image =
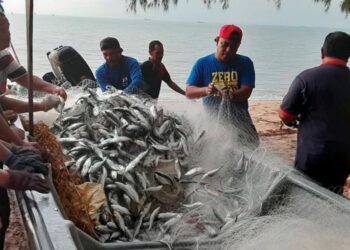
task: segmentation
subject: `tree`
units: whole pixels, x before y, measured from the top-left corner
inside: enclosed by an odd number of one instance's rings
[[[164,11],[168,11],[169,9],[169,5],[172,3],[177,6],[178,0],[125,0],[128,4],[128,11],[136,12],[137,11],[138,5],[144,10],[148,9],[149,8],[157,8],[161,7]],[[222,5],[222,9],[228,9],[230,0],[202,0],[205,5],[209,8],[214,4],[218,3]],[[341,10],[347,17],[350,13],[350,0],[342,0],[341,4],[340,5]],[[328,11],[331,5],[332,0],[313,0],[314,2],[319,3],[323,3],[324,7],[325,7],[325,11]],[[273,1],[277,7],[277,8],[281,8],[282,0],[273,0]]]

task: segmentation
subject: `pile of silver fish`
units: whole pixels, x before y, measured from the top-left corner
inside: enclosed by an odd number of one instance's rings
[[[106,204],[96,217],[98,224],[95,228],[101,242],[153,241],[170,242],[181,239],[218,239],[218,236],[230,235],[231,228],[246,217],[257,215],[261,208],[261,200],[253,202],[254,195],[261,196],[266,187],[261,187],[257,193],[253,188],[265,170],[252,160],[253,154],[248,158],[243,153],[230,155],[231,151],[227,154],[228,160],[220,164],[213,163],[213,167],[201,166],[201,161],[196,161],[201,154],[201,150],[208,142],[204,131],[195,136],[187,120],[174,114],[164,112],[161,108],[140,97],[117,92],[100,95],[88,88],[87,94],[80,97],[72,107],[64,109],[52,128],[63,148],[65,155],[72,160],[67,162],[67,168],[79,174],[84,181],[101,184],[106,194]]]
[[[65,155],[71,159],[67,164],[70,169],[76,171],[84,181],[99,183],[103,186],[107,200],[107,205],[99,215],[98,220],[100,224],[95,228],[102,242],[142,240],[153,240],[155,236],[150,234],[152,230],[164,235],[180,218],[182,214],[172,212],[167,204],[167,200],[162,203],[162,194],[165,199],[168,194],[180,189],[179,182],[183,177],[194,175],[198,168],[187,171],[188,165],[187,159],[191,152],[191,146],[194,142],[191,129],[185,120],[173,114],[165,114],[163,109],[146,100],[120,92],[98,95],[94,90],[88,89],[87,94],[80,97],[73,106],[65,109],[52,127],[52,131],[57,135],[59,143],[63,146]],[[157,166],[169,162],[166,172]],[[158,223],[158,228],[153,230]]]

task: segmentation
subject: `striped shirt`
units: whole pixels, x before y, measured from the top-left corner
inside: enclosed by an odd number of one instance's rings
[[[27,74],[27,73],[26,69],[17,62],[9,51],[8,49],[3,49],[5,50],[0,51],[0,96],[4,95],[6,93],[7,87],[7,79],[10,79],[12,82],[17,80],[19,78]]]

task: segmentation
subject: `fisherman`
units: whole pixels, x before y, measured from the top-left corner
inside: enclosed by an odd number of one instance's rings
[[[173,82],[166,68],[162,62],[164,51],[163,45],[160,41],[156,40],[150,42],[149,47],[149,56],[150,54],[149,60],[145,61],[141,66],[144,82],[144,92],[154,99],[158,99],[162,81],[166,82],[170,88],[182,95],[185,95],[185,91],[180,88],[175,82]]]
[[[112,86],[117,89],[122,90],[127,93],[141,93],[143,89],[143,81],[140,66],[137,60],[133,58],[126,56],[122,55],[123,50],[120,46],[119,42],[116,38],[108,37],[101,40],[100,44],[100,48],[105,59],[105,63],[100,66],[96,71],[96,79],[99,84],[102,91],[106,91],[108,85]]]
[[[27,71],[16,61],[9,51],[10,41],[11,38],[9,28],[9,22],[3,12],[0,12],[0,103],[4,111],[4,116],[6,120],[13,121],[17,117],[17,113],[29,112],[29,106],[27,102],[22,101],[4,96],[7,92],[7,78],[27,88],[29,84]],[[37,76],[33,76],[33,89],[39,91],[61,96],[65,100],[67,97],[65,90],[61,87],[56,86],[44,81]],[[60,104],[60,100],[57,96],[47,96],[40,102],[35,102],[33,105],[33,111],[47,111],[55,107]]]
[[[343,32],[333,32],[326,36],[321,52],[322,65],[304,71],[297,76],[292,83],[280,107],[279,115],[283,122],[288,125],[292,125],[299,121],[298,132],[297,148],[295,160],[295,168],[299,170],[323,186],[337,193],[341,193],[346,179],[350,172],[350,71],[347,65],[348,60],[350,56],[350,35]]]
[[[186,96],[191,99],[203,97],[203,102],[204,106],[209,113],[213,115],[221,114],[220,106],[225,106],[224,115],[224,120],[229,124],[233,124],[237,130],[240,142],[248,146],[256,146],[260,143],[257,132],[248,111],[248,100],[255,86],[255,73],[253,63],[249,57],[238,54],[236,53],[241,43],[243,33],[239,27],[234,25],[225,25],[221,27],[219,34],[215,39],[217,48],[216,53],[211,54],[200,59],[194,65],[187,81]],[[222,101],[225,105],[221,105]]]
[[[38,172],[46,174],[48,170],[46,165],[42,163],[39,152],[34,148],[38,147],[38,143],[27,142],[23,141],[10,127],[6,119],[14,119],[15,113],[10,111],[10,118],[5,116],[2,112],[0,112],[0,138],[12,143],[5,146],[11,148],[11,152],[3,148],[6,142],[1,141],[0,156],[0,160],[10,168],[22,171],[27,171],[22,173],[0,171],[0,186],[18,189],[34,189],[39,191],[48,192],[48,187],[46,181],[40,181],[35,177],[29,175],[25,172]],[[5,96],[6,90],[6,83],[7,78],[18,83],[23,86],[28,87],[28,75],[25,69],[16,62],[8,50],[10,43],[10,39],[9,22],[4,13],[0,11],[0,111],[3,110],[1,106],[14,108],[16,110],[28,111],[28,104]],[[6,189],[0,187],[0,214],[2,226],[0,232],[0,247],[2,248],[6,229],[9,223],[9,212],[10,214],[9,202]],[[64,100],[67,97],[64,89],[50,84],[33,75],[33,89],[39,91],[60,95]],[[50,98],[45,101],[41,107],[53,107],[60,103],[55,99]],[[38,188],[37,183],[42,189]],[[2,163],[0,167],[2,169]]]
[[[0,154],[1,166],[3,161],[10,169],[8,170],[4,170],[0,169],[0,249],[3,249],[5,237],[5,234],[9,224],[10,209],[9,200],[6,189],[23,190],[34,190],[43,193],[48,193],[50,189],[48,181],[40,177],[29,172],[37,172],[47,174],[47,166],[41,162],[39,154],[33,149],[14,146],[0,141]],[[10,149],[14,150],[11,153]]]

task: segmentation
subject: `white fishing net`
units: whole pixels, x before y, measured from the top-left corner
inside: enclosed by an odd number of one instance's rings
[[[169,119],[174,119],[174,124],[181,124],[186,140],[187,149],[183,148],[175,153],[162,151],[159,145],[152,146],[155,142],[148,138],[154,136],[153,132],[143,130],[122,134],[118,131],[118,136],[128,136],[136,140],[144,139],[147,148],[159,155],[158,159],[145,157],[139,165],[130,172],[136,181],[133,185],[141,198],[143,191],[137,173],[147,172],[147,166],[168,163],[177,158],[182,166],[180,178],[176,178],[176,171],[170,174],[184,192],[178,192],[179,197],[172,197],[173,192],[158,193],[161,198],[156,195],[146,195],[147,199],[138,205],[137,213],[132,216],[123,215],[125,230],[120,230],[120,222],[114,218],[114,224],[109,223],[111,215],[107,213],[102,221],[101,241],[108,242],[137,240],[166,242],[169,247],[192,249],[347,249],[350,242],[346,236],[350,226],[349,216],[331,201],[322,199],[311,193],[287,181],[289,169],[282,160],[272,155],[254,141],[255,131],[248,130],[243,133],[226,121],[234,119],[242,113],[237,112],[228,118],[222,116],[222,110],[213,116],[189,106],[184,114],[175,114],[167,112],[165,106],[163,115]],[[101,138],[106,136],[102,132],[77,129],[73,132],[67,127],[81,122],[90,126],[95,123],[101,124],[107,128],[112,127],[107,133],[112,133],[115,126],[110,125],[116,121],[106,120],[106,115],[100,115],[106,110],[124,106],[133,107],[117,98],[106,103],[93,103],[85,96],[94,94],[74,88],[68,91],[70,96],[74,95],[79,102],[66,103],[66,107],[74,106],[64,111],[55,129],[59,136],[64,138],[87,139],[101,145]],[[124,166],[129,162],[124,158],[130,156],[129,164],[142,150],[137,146],[128,143],[118,145],[127,154],[113,160]],[[173,126],[164,138],[158,138],[156,144],[169,145],[172,131],[177,131]],[[111,194],[121,205],[126,206],[124,191],[119,190],[117,195]],[[169,204],[166,211],[161,211],[151,219],[153,213],[161,203],[171,203],[172,199],[174,204]],[[99,183],[103,171],[94,176],[87,175],[83,177]],[[154,105],[153,101],[144,99],[140,102],[148,109]],[[79,117],[79,121],[65,124],[67,117]],[[131,185],[132,180],[118,179],[118,182]],[[173,138],[174,145],[181,141],[182,135]],[[138,124],[129,117],[128,126]],[[156,128],[160,128],[162,124],[152,123]],[[114,91],[109,97],[121,94]],[[149,120],[147,111],[142,114]],[[67,152],[72,149],[72,145],[66,148]],[[104,150],[113,150],[110,148],[100,148]],[[141,215],[147,209],[147,215]],[[121,120],[127,117],[122,115]],[[189,150],[189,155],[184,153]],[[147,202],[152,201],[152,206]],[[124,159],[124,163],[118,161]]]

